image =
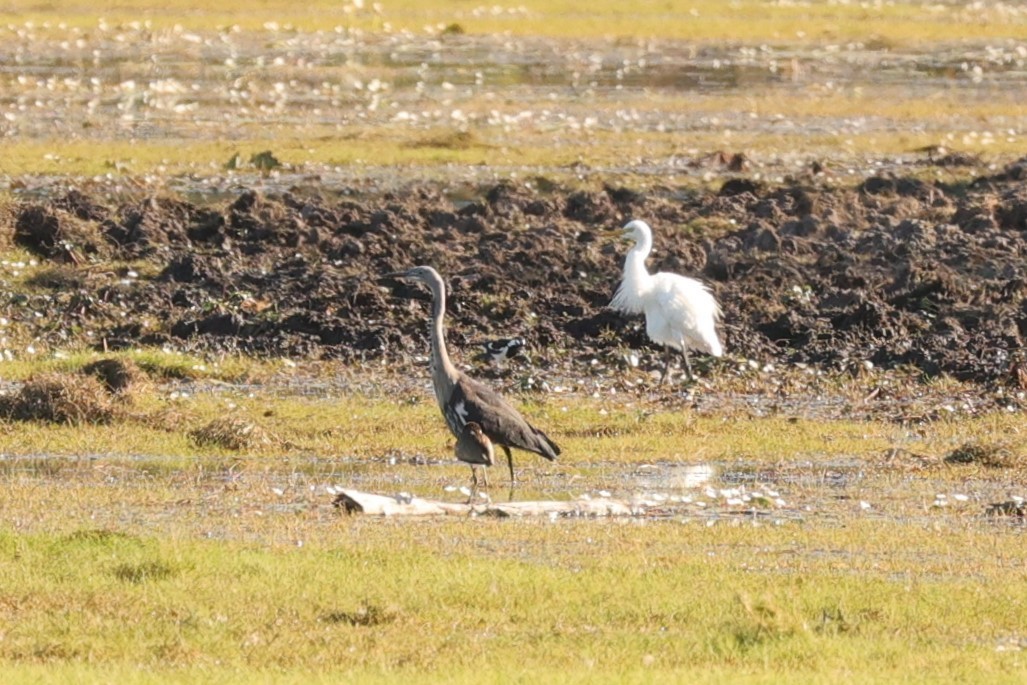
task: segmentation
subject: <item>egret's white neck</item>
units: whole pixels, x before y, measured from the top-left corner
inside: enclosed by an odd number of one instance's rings
[[[646,234],[642,234],[635,246],[627,253],[625,261],[625,275],[630,271],[636,271],[647,276],[649,275],[647,270],[645,264],[652,250],[652,238]]]
[[[620,285],[611,303],[613,308],[629,313],[640,313],[644,311],[643,298],[651,288],[652,277],[645,266],[645,262],[651,250],[652,242],[650,237],[643,235],[639,241],[628,253],[625,259],[623,277]]]

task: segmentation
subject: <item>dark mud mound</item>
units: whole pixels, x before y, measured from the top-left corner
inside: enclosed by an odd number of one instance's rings
[[[381,276],[417,264],[435,265],[450,285],[448,330],[454,348],[488,337],[527,337],[536,365],[569,364],[577,374],[594,358],[612,358],[625,348],[648,346],[641,319],[626,319],[605,308],[618,282],[626,248],[605,233],[632,218],[644,218],[654,226],[656,249],[649,267],[699,276],[710,282],[725,311],[724,330],[728,355],[778,363],[801,363],[832,369],[913,367],[930,376],[945,374],[972,381],[1021,383],[1027,364],[1021,351],[1027,324],[1027,178],[1013,169],[957,188],[910,178],[873,177],[850,189],[797,185],[773,188],[739,179],[715,193],[639,192],[622,188],[567,192],[505,184],[485,189],[473,201],[455,202],[427,187],[358,201],[338,192],[267,195],[248,191],[221,207],[200,207],[178,199],[149,198],[113,208],[79,194],[15,208],[11,230],[14,240],[44,257],[88,270],[114,260],[150,260],[153,276],[94,283],[95,278],[63,279],[48,301],[44,337],[66,345],[69,331],[89,331],[88,341],[107,347],[157,343],[189,349],[364,361],[386,359],[399,363],[425,351],[426,292]]]
[[[110,246],[105,238],[102,226],[95,221],[68,211],[56,203],[51,207],[35,205],[26,207],[19,212],[13,229],[13,239],[15,243],[42,256],[63,262],[82,263],[91,258],[105,259],[111,255]]]

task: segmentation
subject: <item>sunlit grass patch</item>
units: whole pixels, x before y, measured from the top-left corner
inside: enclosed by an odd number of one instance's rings
[[[94,5],[70,2],[49,8],[26,0],[14,0],[9,10],[17,22],[32,22],[38,31],[46,31],[49,24],[61,23],[85,29],[95,27],[100,16],[111,27],[145,21],[160,31],[177,26],[194,31],[237,26],[245,30],[269,29],[285,36],[296,30],[354,30],[374,32],[412,31],[416,33],[457,34],[505,33],[563,38],[616,37],[646,37],[700,41],[775,42],[806,43],[863,40],[883,47],[943,41],[1023,36],[1027,19],[1015,5],[1000,3],[994,6],[926,5],[905,2],[867,6],[856,3],[815,2],[799,4],[746,0],[727,4],[713,0],[700,0],[676,7],[654,2],[635,3],[628,12],[623,5],[607,0],[590,5],[588,14],[580,12],[580,5],[570,1],[548,2],[533,0],[518,3],[475,6],[453,1],[426,5],[410,0],[387,0],[379,4],[317,1],[300,6],[278,0],[255,6],[226,3],[214,8],[186,0],[156,5],[148,0],[135,0],[98,11]]]
[[[9,362],[5,367],[7,380],[31,378],[35,373],[86,379],[84,371],[104,360],[129,365],[141,375],[129,412],[120,416],[107,431],[89,432],[89,426],[67,427],[30,423],[17,425],[7,450],[23,454],[56,449],[59,453],[160,454],[198,454],[185,435],[217,420],[274,437],[254,443],[255,452],[344,454],[365,457],[399,453],[450,456],[451,440],[428,390],[419,384],[375,391],[375,384],[363,384],[364,391],[342,391],[352,371],[337,363],[296,366],[236,357],[210,361],[179,353],[148,349],[106,354],[82,352],[40,362]],[[566,453],[557,464],[573,469],[578,461],[601,463],[636,463],[769,462],[881,457],[895,447],[923,453],[939,461],[962,444],[1020,430],[1015,415],[998,413],[973,419],[957,416],[934,419],[930,430],[912,441],[904,424],[879,421],[806,418],[792,411],[772,411],[760,417],[739,407],[711,413],[692,411],[676,403],[643,396],[582,397],[574,395],[520,395],[511,391],[510,396],[532,420],[560,443]],[[859,404],[868,391],[859,380],[845,375],[848,380],[824,381],[816,392],[850,397]],[[724,377],[721,392],[731,392],[733,382],[744,392],[744,381]],[[322,389],[313,394],[301,394],[304,380]],[[292,390],[273,389],[289,377]],[[180,441],[168,440],[167,431],[182,433]],[[255,380],[272,381],[264,389],[251,385]],[[930,392],[945,395],[938,381]],[[126,443],[125,433],[139,433]]]
[[[511,672],[563,681],[572,672],[663,675],[739,672],[802,681],[842,672],[866,674],[861,680],[886,682],[899,676],[985,673],[991,678],[1013,677],[1024,669],[1015,655],[994,648],[1019,630],[1018,606],[1025,598],[1012,564],[1020,558],[1012,547],[1000,564],[979,556],[996,537],[956,531],[924,531],[893,523],[857,524],[847,529],[683,526],[675,522],[628,526],[591,522],[533,525],[472,521],[401,524],[342,520],[328,527],[307,518],[289,524],[306,544],[261,546],[180,539],[82,534],[3,535],[0,560],[8,579],[3,613],[13,620],[0,647],[0,658],[22,670],[37,662],[65,669],[83,654],[116,668],[135,662],[166,670],[228,663],[243,671],[269,669],[376,675],[386,680],[407,678],[413,672],[466,679]],[[976,581],[952,571],[965,562],[972,564]],[[887,665],[863,668],[886,655]]]
[[[190,431],[189,436],[200,447],[213,446],[235,451],[242,450],[251,450],[271,445],[277,441],[264,430],[259,424],[236,417],[220,417],[212,420],[203,426]]]
[[[970,439],[986,444],[1020,429],[1018,417],[1005,414],[937,420],[918,432],[900,423],[700,412],[654,397],[509,396],[565,449],[554,465],[520,453],[521,496],[572,497],[606,487],[620,496],[664,491],[706,501],[670,516],[626,521],[457,519],[414,521],[347,516],[331,507],[328,485],[447,498],[446,484],[466,482],[466,467],[452,459],[452,441],[426,388],[416,384],[384,391],[293,394],[281,388],[202,384],[146,387],[135,400],[136,415],[104,427],[5,422],[1,515],[15,526],[0,533],[0,615],[7,627],[0,645],[0,671],[12,682],[33,677],[38,665],[86,682],[117,672],[128,682],[146,682],[149,675],[217,674],[224,668],[255,677],[272,670],[285,678],[354,678],[392,682],[414,676],[473,682],[512,672],[553,681],[647,679],[716,680],[742,673],[762,682],[818,681],[844,674],[870,683],[960,673],[969,682],[1016,680],[1025,668],[1011,647],[1021,643],[1024,556],[1016,517],[984,517],[992,493],[1015,492],[1016,468],[944,464],[943,455]],[[223,417],[266,430],[281,441],[271,445],[197,445],[188,432]],[[784,504],[732,509],[720,491],[780,489]],[[670,482],[677,468],[711,465],[696,486]],[[894,450],[933,457],[911,471]],[[858,392],[852,377],[833,381],[835,391]],[[950,505],[938,506],[935,493],[948,493]],[[311,381],[339,371],[325,367]],[[148,420],[165,411],[169,421]]]
[[[618,132],[595,130],[587,133],[523,131],[494,138],[490,133],[475,133],[469,141],[461,137],[419,137],[405,131],[378,128],[374,139],[357,142],[270,139],[252,141],[246,148],[264,148],[271,145],[291,173],[317,173],[339,169],[366,169],[370,174],[393,166],[445,173],[450,165],[472,166],[487,164],[498,173],[532,168],[572,183],[586,171],[606,171],[606,178],[626,179],[635,174],[644,178],[646,164],[660,163],[661,175],[667,179],[666,159],[697,163],[719,151],[743,152],[756,162],[756,170],[765,165],[777,170],[792,164],[792,174],[801,171],[805,159],[827,160],[831,173],[841,180],[848,175],[846,164],[858,169],[867,157],[899,156],[911,161],[923,157],[914,151],[929,145],[946,144],[961,152],[985,155],[985,161],[1013,159],[1022,147],[1020,139],[951,133],[943,123],[938,133],[914,133],[901,130],[864,133],[845,132],[789,135],[741,127],[719,131],[693,131],[688,133]],[[160,143],[125,143],[125,159],[130,160],[116,176],[132,178],[148,174],[224,176],[224,160],[230,155],[217,144],[198,142]],[[37,151],[54,147],[56,141],[20,141],[9,144],[9,158],[17,174],[54,174],[64,176],[93,176],[103,173],[92,155],[102,148],[118,147],[119,142],[81,141],[66,146],[77,148],[78,154],[41,162]],[[946,178],[958,177],[960,169],[930,169]],[[694,185],[694,173],[681,173],[675,182]]]
[[[171,350],[152,348],[140,348],[105,352],[78,349],[66,350],[56,350],[49,358],[29,357],[0,362],[0,372],[6,381],[24,381],[35,373],[46,372],[78,372],[92,364],[105,360],[120,360],[138,367],[149,378],[158,382],[205,379],[238,382],[255,382],[268,377],[284,368],[280,360],[257,360],[245,358],[240,355],[216,355],[202,356]]]

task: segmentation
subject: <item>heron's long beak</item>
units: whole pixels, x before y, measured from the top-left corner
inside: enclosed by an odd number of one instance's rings
[[[407,272],[403,271],[398,272],[392,272],[380,275],[378,279],[395,278],[405,278],[407,273]]]

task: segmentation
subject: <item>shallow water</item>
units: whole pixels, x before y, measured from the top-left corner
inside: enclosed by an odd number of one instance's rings
[[[1022,516],[985,516],[988,504],[1027,496],[1022,484],[1003,478],[972,478],[956,484],[943,473],[912,474],[893,470],[854,455],[851,459],[771,464],[741,461],[706,463],[597,464],[579,460],[549,465],[522,453],[515,461],[520,483],[511,491],[505,468],[492,468],[489,494],[495,502],[544,500],[609,499],[631,502],[641,518],[685,522],[763,522],[775,525],[810,524],[834,526],[858,519],[964,526],[1023,525]],[[166,527],[200,519],[214,537],[231,538],[234,528],[219,529],[216,518],[244,511],[256,517],[315,514],[319,517],[340,515],[330,505],[338,489],[345,488],[393,496],[410,496],[454,502],[467,502],[470,473],[466,466],[451,460],[420,456],[361,459],[350,457],[291,457],[280,464],[270,457],[261,468],[220,460],[182,465],[182,458],[145,456],[87,456],[72,458],[41,455],[0,457],[0,480],[22,489],[29,486],[59,493],[69,502],[104,501],[120,505],[89,508],[90,524],[99,527],[122,525],[127,519],[136,525]],[[154,502],[148,492],[177,494],[160,494]]]
[[[166,142],[261,138],[269,131],[321,130],[328,141],[348,128],[371,126],[397,137],[437,129],[472,129],[486,140],[515,145],[520,135],[540,131],[578,139],[582,131],[697,134],[733,131],[751,134],[830,136],[906,131],[913,135],[927,134],[935,123],[885,116],[861,109],[787,117],[772,112],[673,105],[684,96],[694,105],[709,96],[769,97],[769,101],[808,103],[879,91],[894,99],[1017,105],[1027,71],[1027,52],[1020,44],[933,46],[930,51],[879,49],[861,44],[810,46],[700,46],[674,42],[556,41],[533,38],[399,35],[365,36],[331,33],[256,32],[212,35],[125,29],[45,36],[0,29],[0,110],[4,135],[22,140],[85,139]],[[327,165],[268,178],[216,168],[196,168],[206,180],[174,179],[173,188],[197,197],[222,195],[240,184],[278,190],[301,184],[311,172],[325,183],[371,189],[403,184],[393,168],[376,168],[369,159],[355,171]],[[1001,118],[1002,131],[989,131],[987,122],[964,120],[957,114],[944,121],[945,132],[994,135],[1027,129],[1027,115]],[[682,158],[624,160],[633,172],[647,175],[707,173],[689,164]],[[548,169],[512,169],[495,166],[447,171],[449,183],[480,182],[515,173],[548,173]],[[625,169],[581,169],[582,174],[623,173]],[[895,160],[874,160],[872,166],[893,164]]]

